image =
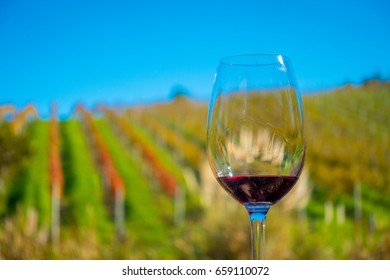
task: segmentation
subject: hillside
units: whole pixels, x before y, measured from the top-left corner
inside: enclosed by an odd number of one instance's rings
[[[249,243],[248,218],[243,208],[222,191],[211,174],[205,154],[208,104],[194,101],[180,95],[170,102],[118,109],[100,106],[92,112],[80,106],[70,120],[39,120],[36,115],[10,110],[11,106],[0,106],[0,116],[6,116],[0,122],[0,259],[82,259],[86,258],[109,259],[249,259]],[[390,83],[371,82],[359,87],[348,86],[332,91],[303,96],[307,158],[303,175],[299,183],[285,199],[271,209],[268,219],[268,257],[278,259],[390,259],[390,222],[387,217],[390,206],[390,129]],[[53,236],[53,183],[63,179],[60,193],[56,194],[60,204],[58,236]],[[59,143],[62,179],[53,177],[52,144]],[[53,122],[58,124],[58,135],[53,137],[50,133]],[[12,165],[9,160],[9,154],[15,155]]]

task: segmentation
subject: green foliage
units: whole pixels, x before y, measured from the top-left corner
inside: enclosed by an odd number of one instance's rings
[[[117,168],[125,182],[125,194],[126,216],[128,236],[133,239],[135,243],[148,244],[154,250],[148,250],[147,254],[152,258],[169,258],[172,248],[167,247],[168,244],[165,241],[170,239],[168,226],[172,221],[172,204],[161,190],[153,189],[152,183],[152,179],[145,176],[142,169],[143,163],[140,159],[134,158],[132,148],[124,148],[124,144],[120,142],[120,138],[115,135],[105,120],[99,119],[95,123],[108,147]],[[133,248],[129,248],[130,252],[134,253]]]
[[[390,183],[390,177],[387,171],[390,170],[390,131],[388,127],[390,120],[390,84],[381,84],[383,85],[374,84],[359,88],[345,87],[330,93],[309,96],[305,96],[304,101],[306,136],[308,144],[307,156],[311,174],[312,180],[329,187],[329,193],[334,196],[342,192],[351,192],[355,184],[363,183],[388,193],[388,187]]]
[[[61,136],[62,160],[65,180],[63,205],[64,213],[63,224],[69,226],[79,229],[81,234],[87,230],[91,230],[106,238],[113,235],[113,227],[109,220],[109,215],[104,203],[104,193],[99,174],[94,163],[91,151],[88,147],[87,139],[84,136],[80,123],[75,120],[62,121],[60,128]]]
[[[26,133],[16,134],[12,131],[11,124],[7,122],[0,122],[0,178],[4,180],[13,175],[21,164],[28,160],[32,153],[32,148],[31,148],[29,139]]]

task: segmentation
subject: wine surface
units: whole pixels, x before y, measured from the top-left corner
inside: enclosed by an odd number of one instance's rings
[[[242,204],[247,203],[268,203],[273,204],[277,202],[289,192],[295,184],[298,178],[293,176],[222,176],[217,178],[223,188]]]

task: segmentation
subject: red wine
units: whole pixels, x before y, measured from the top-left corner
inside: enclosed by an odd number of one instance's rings
[[[224,188],[227,191],[242,204],[247,203],[268,203],[273,204],[277,202],[289,192],[295,184],[298,178],[294,176],[223,176],[217,178],[220,183]]]

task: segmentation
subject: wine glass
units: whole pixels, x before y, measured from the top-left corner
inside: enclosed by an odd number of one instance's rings
[[[216,72],[208,116],[207,135],[207,153],[211,168],[219,183],[232,197],[245,206],[250,218],[252,247],[252,259],[264,259],[265,253],[265,225],[266,215],[270,207],[286,195],[294,186],[302,170],[305,156],[305,144],[303,132],[303,117],[301,97],[294,78],[291,61],[288,57],[275,54],[258,54],[232,56],[221,59]]]

